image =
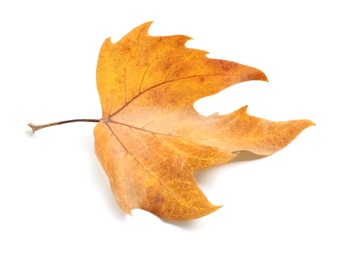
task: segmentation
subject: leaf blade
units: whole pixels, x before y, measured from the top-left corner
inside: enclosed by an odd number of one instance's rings
[[[163,218],[175,220],[189,220],[207,215],[219,208],[210,203],[195,181],[193,174],[195,170],[225,163],[236,157],[238,151],[245,150],[262,155],[269,155],[285,147],[303,130],[314,124],[308,120],[294,120],[283,122],[274,122],[248,115],[246,106],[226,115],[215,114],[208,117],[198,114],[193,107],[193,103],[200,98],[214,94],[235,84],[250,80],[258,80],[267,81],[265,74],[256,68],[229,61],[207,58],[204,51],[186,48],[185,44],[189,37],[180,35],[170,36],[149,36],[148,31],[151,21],[135,28],[114,45],[107,38],[100,51],[97,69],[97,83],[102,109],[103,118],[94,130],[96,154],[109,179],[114,197],[121,208],[129,214],[133,208],[141,208]]]

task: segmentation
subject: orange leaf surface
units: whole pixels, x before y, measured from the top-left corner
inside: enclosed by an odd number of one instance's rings
[[[261,155],[269,155],[283,148],[289,143],[304,129],[314,124],[308,120],[296,120],[284,122],[273,122],[248,115],[245,107],[226,115],[214,114],[206,117],[197,113],[193,107],[193,103],[200,98],[214,94],[232,85],[249,80],[260,80],[267,81],[265,74],[260,70],[233,62],[207,58],[204,51],[186,48],[185,44],[190,38],[182,35],[154,37],[147,34],[151,23],[146,23],[137,27],[115,44],[111,43],[110,39],[106,39],[100,51],[97,68],[97,85],[102,107],[102,119],[94,129],[96,154],[109,179],[114,197],[121,208],[128,213],[135,208],[144,209],[162,218],[174,220],[188,220],[202,217],[215,211],[219,207],[210,203],[198,186],[193,176],[195,170],[225,163],[237,156],[237,151],[245,150]]]

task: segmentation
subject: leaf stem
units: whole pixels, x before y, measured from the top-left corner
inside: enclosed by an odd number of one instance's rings
[[[47,124],[37,125],[30,123],[29,122],[28,126],[31,127],[33,134],[36,130],[37,131],[44,128],[53,126],[58,125],[67,124],[65,123],[82,122],[94,122],[96,123],[100,121],[100,119],[74,119],[72,120],[68,120],[56,122],[51,123]]]

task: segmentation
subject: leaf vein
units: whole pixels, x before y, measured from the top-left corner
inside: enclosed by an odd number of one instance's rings
[[[129,151],[120,140],[119,138],[114,132],[108,124],[106,124],[115,137],[123,148],[127,153],[127,155],[131,156],[136,162],[139,165],[153,178],[160,184],[162,188],[163,188],[173,197],[181,203],[179,204],[181,204],[188,208],[194,208],[196,211],[197,209],[197,208],[193,206],[189,205],[179,196],[174,192],[173,192],[160,181],[157,177],[151,170],[147,168],[133,155],[129,152]],[[131,128],[130,126],[126,126],[129,127],[133,134],[137,135]]]
[[[111,117],[117,114],[124,109],[132,102],[145,93],[155,88],[162,86],[162,85],[174,82],[181,80],[188,80],[194,78],[206,76],[207,77],[242,77],[239,75],[235,76],[231,76],[222,74],[196,74],[198,75],[193,75],[169,80],[156,84],[153,86],[149,88],[148,88],[132,98],[130,101],[125,102],[125,105],[124,105],[115,112],[109,116]]]

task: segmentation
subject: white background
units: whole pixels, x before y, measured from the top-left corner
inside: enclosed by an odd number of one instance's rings
[[[197,259],[331,259],[343,259],[343,225],[342,112],[342,15],[340,1],[177,1],[14,1],[0,2],[0,111],[1,115],[0,142],[0,259]],[[134,210],[131,216],[124,214],[115,203],[106,177],[93,152],[93,123],[81,123],[55,127],[30,134],[26,123],[44,123],[67,119],[101,117],[101,109],[96,88],[95,73],[98,52],[103,41],[109,36],[115,42],[136,26],[154,19],[150,34],[155,35],[184,34],[194,38],[186,46],[208,50],[210,57],[231,60],[259,68],[265,72],[270,82],[253,82],[243,83],[224,91],[218,96],[199,101],[195,106],[203,115],[215,112],[228,113],[248,103],[250,115],[278,121],[305,118],[313,120],[317,125],[306,130],[285,149],[267,158],[247,161],[237,161],[195,174],[199,184],[212,203],[224,206],[213,214],[194,221],[177,223],[167,222],[140,210]]]

